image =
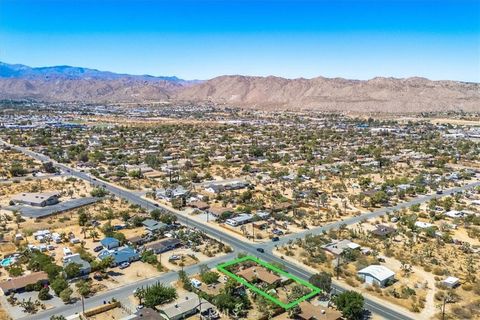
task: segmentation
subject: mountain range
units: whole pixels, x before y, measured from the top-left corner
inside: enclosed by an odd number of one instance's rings
[[[32,68],[24,65],[0,63],[0,99],[31,99],[43,101],[56,101],[115,102],[190,101],[199,103],[206,101],[233,106],[271,110],[300,110],[374,112],[419,112],[456,110],[471,111],[480,111],[480,84],[455,81],[437,81],[416,77],[403,79],[378,77],[368,80],[355,80],[318,77],[310,79],[287,79],[273,76],[259,77],[234,75],[222,76],[204,81],[190,81],[172,77],[159,77],[147,75],[129,75],[78,67],[62,66]]]

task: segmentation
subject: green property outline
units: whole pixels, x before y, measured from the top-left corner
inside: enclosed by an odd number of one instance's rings
[[[304,301],[320,293],[321,293],[321,289],[304,280],[297,277],[266,262],[256,257],[248,255],[243,257],[232,260],[218,265],[217,270],[236,280],[238,282],[246,286],[251,290],[259,294],[269,300],[273,302],[286,310],[290,309],[295,306]],[[293,280],[298,283],[307,287],[312,290],[310,293],[294,301],[287,304],[282,302],[276,298],[261,290],[243,278],[225,269],[225,268],[245,261],[252,261],[258,264],[279,274],[287,277]]]

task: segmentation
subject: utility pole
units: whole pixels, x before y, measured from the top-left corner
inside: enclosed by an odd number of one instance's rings
[[[339,279],[339,275],[340,263],[340,255],[338,255],[337,258],[336,270],[336,274],[337,280]]]
[[[255,225],[253,221],[252,223],[252,232],[253,242],[255,242]]]
[[[84,299],[83,295],[81,295],[82,307],[82,313],[85,314],[85,308]]]

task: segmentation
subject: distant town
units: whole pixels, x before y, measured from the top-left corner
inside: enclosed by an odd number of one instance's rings
[[[23,100],[0,100],[0,319],[124,319],[176,320],[181,319],[301,319],[305,320],[370,319],[478,319],[480,309],[480,113],[444,112],[405,114],[264,111],[236,108],[214,103],[148,103],[142,104],[46,103]]]

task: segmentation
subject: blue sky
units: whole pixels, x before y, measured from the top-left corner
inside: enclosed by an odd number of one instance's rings
[[[0,61],[38,66],[61,65],[73,65],[134,74],[174,75],[187,79],[205,79],[224,74],[274,75],[292,78],[321,76],[367,79],[377,76],[392,76],[397,77],[422,76],[434,79],[447,79],[480,82],[480,1],[476,0],[367,0],[294,0],[269,0],[259,1],[247,0],[211,1],[193,0],[157,1],[149,0],[0,0]]]

